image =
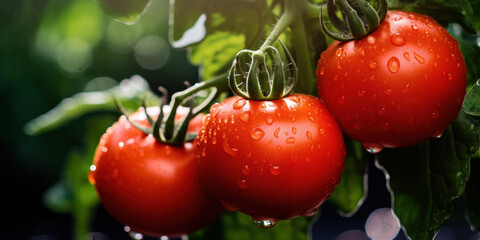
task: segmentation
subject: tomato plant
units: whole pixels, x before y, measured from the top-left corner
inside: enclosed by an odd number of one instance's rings
[[[157,141],[153,135],[148,135],[131,125],[123,115],[102,137],[96,151],[89,178],[96,189],[103,206],[121,223],[131,228],[132,231],[154,236],[178,236],[191,233],[210,224],[219,216],[223,209],[218,201],[204,186],[199,176],[195,165],[193,144],[188,142],[179,146],[174,146]],[[142,109],[129,116],[130,121],[141,126],[148,127],[149,123]],[[194,119],[189,126],[191,131],[198,130],[201,122]],[[150,115],[159,115],[159,107],[147,109]],[[186,115],[185,110],[182,115]]]
[[[363,143],[369,151],[377,151],[383,147],[402,147],[414,145],[424,141],[431,137],[440,137],[444,131],[457,116],[463,100],[467,83],[465,63],[457,42],[448,32],[431,17],[403,11],[389,11],[381,25],[373,32],[363,39],[345,42],[335,41],[323,52],[317,70],[319,95],[335,116],[343,131],[354,139]]]
[[[258,101],[245,99],[239,96],[227,99],[221,103],[213,105],[209,113],[204,119],[204,127],[200,130],[199,137],[196,141],[198,166],[205,183],[228,210],[239,210],[251,216],[258,225],[275,224],[277,220],[287,219],[302,215],[313,215],[321,203],[325,201],[338,183],[344,167],[345,148],[341,131],[331,115],[318,98],[305,95],[295,94],[281,99],[269,101]]]

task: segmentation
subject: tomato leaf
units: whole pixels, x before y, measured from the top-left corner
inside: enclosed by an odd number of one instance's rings
[[[449,23],[456,22],[463,26],[469,33],[474,33],[480,29],[478,22],[473,23],[479,19],[474,20],[474,11],[471,3],[467,0],[418,0],[414,1],[408,0],[389,0],[389,8],[392,9],[402,9],[401,10],[417,12],[423,14],[428,15],[434,18],[441,24],[445,25]]]
[[[480,48],[477,42],[477,36],[466,33],[458,24],[450,24],[447,29],[449,32],[458,42],[467,67],[467,77],[469,84],[474,84],[480,77],[480,69],[477,63],[480,62]]]
[[[480,116],[480,80],[475,84],[474,84],[465,97],[462,106],[463,111],[468,114],[471,115],[476,116]]]
[[[363,203],[367,195],[368,164],[367,160],[368,156],[361,143],[355,141],[345,136],[345,142],[347,151],[347,155],[345,161],[345,168],[340,183],[329,198],[328,202],[336,207],[341,215],[350,216],[354,214]]]
[[[116,20],[128,24],[132,24],[139,20],[141,16],[152,2],[152,0],[97,0],[104,12],[112,17]]]
[[[477,157],[471,160],[471,173],[470,178],[465,190],[465,196],[467,211],[467,219],[470,224],[475,231],[480,231],[480,158]]]
[[[412,239],[432,239],[446,220],[452,215],[453,205],[453,200],[457,198],[463,193],[470,171],[470,156],[478,150],[480,121],[460,112],[459,118],[448,128],[440,139],[432,139],[421,144],[406,148],[386,149],[380,154],[377,164],[384,169],[392,195],[393,208],[405,230]]]
[[[117,86],[101,91],[84,92],[78,93],[68,98],[64,99],[56,106],[45,114],[41,115],[30,121],[25,125],[24,130],[28,135],[37,135],[47,131],[52,130],[64,125],[72,120],[80,117],[88,113],[99,111],[118,111],[113,100],[112,96],[114,96],[121,101],[124,106],[135,109],[139,106],[141,96],[152,96],[151,91],[147,82],[139,76],[133,76],[132,78],[124,80]]]
[[[267,229],[263,229],[256,226],[252,221],[251,217],[240,212],[225,212],[221,218],[207,228],[189,236],[189,239],[195,240],[218,239],[240,240],[247,239],[275,239],[279,240],[302,239],[308,239],[308,234],[310,226],[311,218],[299,217],[289,220],[283,220],[278,222],[274,227]]]

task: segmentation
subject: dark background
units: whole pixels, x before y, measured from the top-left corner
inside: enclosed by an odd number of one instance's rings
[[[173,92],[183,89],[183,81],[196,82],[198,77],[197,68],[189,64],[186,50],[174,50],[161,43],[167,43],[167,23],[168,1],[156,0],[144,17],[135,25],[129,26],[116,22],[102,13],[94,0],[0,0],[0,101],[4,107],[1,117],[0,167],[2,220],[0,239],[18,239],[41,240],[73,239],[74,218],[72,213],[46,207],[43,194],[65,177],[66,162],[74,152],[84,157],[85,167],[91,162],[93,142],[85,137],[85,132],[89,132],[91,139],[98,139],[104,131],[119,115],[114,112],[98,112],[89,114],[56,129],[37,136],[28,136],[23,129],[26,123],[56,106],[62,99],[83,91],[94,78],[105,77],[116,82],[137,74],[148,80],[152,90],[161,85]],[[374,166],[370,158],[369,194],[365,203],[353,217],[347,218],[340,216],[326,203],[313,229],[313,239],[334,239],[345,231],[355,229],[363,231],[366,219],[373,210],[384,207],[390,207],[390,198],[383,173]],[[98,204],[84,211],[91,211],[92,220],[89,227],[96,239],[129,239],[122,227]],[[436,239],[478,239],[478,235],[471,232],[465,220],[463,206],[461,198],[456,205],[455,214],[447,223]],[[168,47],[161,55],[149,56],[155,61],[166,62],[161,66],[151,66],[141,61],[142,49],[149,48],[148,41]],[[402,233],[395,239],[406,239]]]

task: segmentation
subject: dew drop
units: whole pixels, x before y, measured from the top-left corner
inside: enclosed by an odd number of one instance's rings
[[[372,45],[375,44],[376,40],[376,38],[374,36],[370,35],[367,37],[367,42]]]
[[[399,21],[403,19],[403,17],[401,16],[396,16],[395,18],[394,16],[394,21]]]
[[[437,112],[433,112],[432,115],[432,119],[437,119],[439,117],[439,113],[436,111]]]
[[[343,49],[342,48],[338,48],[336,51],[336,55],[339,57],[343,56],[342,55]]]
[[[280,167],[276,165],[272,165],[270,168],[270,173],[275,176],[279,175],[280,173]]]
[[[385,131],[390,129],[390,124],[388,123],[383,123],[381,127],[383,131],[384,129]]]
[[[297,129],[294,127],[292,127],[292,133],[295,134],[297,133]]]
[[[313,136],[311,132],[309,131],[307,131],[306,134],[307,138],[312,139],[313,139]]]
[[[224,209],[228,211],[238,211],[238,208],[237,208],[232,204],[226,202],[222,200],[220,200],[220,202]]]
[[[403,54],[404,58],[408,61],[410,61],[410,56],[408,52],[404,52]]]
[[[387,66],[390,72],[395,73],[397,73],[398,72],[400,67],[400,63],[398,59],[399,58],[393,57],[391,57],[388,61]]]
[[[415,52],[413,52],[413,54],[416,60],[421,64],[425,63],[425,59],[421,56]]]
[[[95,170],[90,170],[88,174],[88,181],[89,181],[91,185],[95,185],[96,183],[95,177],[94,176],[94,172]],[[92,166],[95,167],[93,164],[90,168],[91,169],[92,169]]]
[[[272,125],[274,121],[274,118],[270,116],[268,116],[267,115],[266,120],[267,125]]]
[[[386,114],[386,107],[380,107],[378,111],[378,114],[382,116]]]
[[[325,136],[325,130],[324,129],[320,127],[318,130],[318,133],[323,136]]]
[[[280,128],[279,126],[274,132],[274,136],[277,138],[279,138],[279,134]]]
[[[119,142],[118,144],[119,148],[123,148],[124,146],[124,142]]]
[[[295,142],[295,138],[294,137],[290,137],[288,138],[284,141],[288,144],[294,144]]]
[[[370,60],[369,66],[370,68],[375,69],[377,65],[377,63],[376,62],[372,60],[371,62]]]
[[[201,156],[204,157],[206,156],[206,148],[202,148],[201,152]]]
[[[246,123],[247,122],[249,121],[250,117],[250,112],[242,112],[239,116],[239,117],[241,121]]]
[[[432,137],[437,138],[441,138],[443,134],[444,131],[442,130],[436,130],[432,135]]]
[[[363,145],[366,151],[370,153],[375,154],[381,152],[383,148],[383,146],[379,144],[371,143],[364,143]]]
[[[454,79],[453,78],[452,74],[450,73],[447,74],[447,79],[450,80]]]
[[[338,100],[338,104],[344,104],[346,96],[344,95],[342,95]]]
[[[417,30],[418,28],[418,26],[414,23],[412,23],[412,29]]]
[[[250,137],[255,140],[259,140],[262,139],[265,134],[266,133],[262,130],[258,128],[253,128],[250,133]]]
[[[129,231],[128,233],[131,238],[135,240],[140,240],[144,239],[144,236],[140,233],[132,231]]]
[[[236,157],[238,153],[238,149],[233,147],[228,143],[229,139],[228,138],[223,141],[223,150],[228,154],[234,157]]]
[[[391,41],[394,45],[398,46],[402,46],[406,44],[406,40],[404,36],[399,33],[396,33],[391,36]]]
[[[360,97],[364,96],[366,92],[365,90],[357,90],[357,95]]]
[[[244,99],[240,99],[236,100],[233,104],[233,108],[236,109],[240,109],[245,106],[246,102]]]
[[[388,89],[383,92],[387,95],[391,95],[393,90],[392,89]]]
[[[269,218],[253,218],[254,223],[259,227],[262,228],[270,228],[274,226],[278,221],[277,219]]]
[[[216,104],[213,104],[210,111],[212,114],[211,113],[212,117],[216,118],[220,110],[219,103],[214,103]]]
[[[109,150],[108,149],[107,147],[102,147],[101,151],[105,153]]]
[[[248,165],[244,165],[244,166],[241,170],[241,171],[243,175],[248,175],[246,176],[250,175],[251,171],[249,165],[247,164]]]
[[[246,189],[248,188],[248,184],[246,180],[247,179],[238,179],[237,182],[237,186],[242,189]]]
[[[318,208],[314,208],[316,209],[306,211],[306,212],[302,214],[302,216],[307,217],[312,217],[318,212]]]

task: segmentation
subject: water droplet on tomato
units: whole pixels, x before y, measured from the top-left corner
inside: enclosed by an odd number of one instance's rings
[[[318,212],[318,208],[316,208],[312,210],[307,210],[306,212],[302,214],[302,216],[307,217],[312,217]]]
[[[236,109],[240,109],[246,105],[246,101],[243,99],[240,99],[236,100],[233,104],[233,108]]]
[[[390,129],[390,124],[388,123],[383,123],[381,127],[383,131],[384,129],[385,131]]]
[[[137,232],[131,231],[128,232],[128,233],[131,238],[135,240],[140,240],[144,239],[144,238],[143,234]]]
[[[447,74],[447,79],[450,80],[454,79],[453,78],[452,74],[450,73]]]
[[[249,166],[247,163],[246,166],[245,164],[241,170],[242,174],[246,175],[250,175],[251,171]]]
[[[267,125],[272,125],[274,121],[274,118],[270,116],[268,116],[267,115],[266,120]]]
[[[325,136],[325,131],[321,126],[318,130],[318,133],[323,136]]]
[[[413,54],[416,60],[421,64],[425,63],[425,59],[417,53],[415,52],[413,52]]]
[[[436,130],[432,135],[432,137],[437,138],[441,138],[443,134],[444,131],[442,130]]]
[[[250,112],[242,112],[239,116],[239,117],[241,121],[246,123],[247,122],[249,121],[250,117]]]
[[[374,36],[370,35],[367,37],[367,42],[372,45],[375,44],[376,40],[376,38]]]
[[[395,18],[394,16],[394,21],[399,21],[403,19],[403,17],[401,16],[396,16]]]
[[[307,131],[306,134],[307,138],[312,139],[313,139],[313,136],[311,132],[309,131]]]
[[[108,149],[107,147],[102,147],[101,151],[105,153],[109,150]]]
[[[365,90],[357,90],[357,95],[360,97],[364,96],[366,92]]]
[[[90,170],[88,174],[88,179],[90,183],[90,184],[95,185],[96,183],[96,181],[94,175],[94,171],[96,170]],[[92,169],[92,166],[94,166],[93,164],[90,169]]]
[[[238,208],[237,208],[233,205],[222,200],[220,200],[220,202],[224,209],[228,211],[238,211]]]
[[[294,137],[290,137],[285,140],[285,141],[287,144],[291,144],[295,143],[295,138]]]
[[[265,134],[266,133],[262,130],[258,128],[253,128],[250,133],[250,137],[255,140],[259,140],[262,139]]]
[[[391,95],[393,90],[392,89],[388,89],[383,92],[387,95]]]
[[[403,54],[404,58],[408,61],[410,61],[410,56],[408,52],[404,52]]]
[[[432,119],[437,119],[439,117],[439,113],[436,111],[432,113]]]
[[[219,103],[214,103],[216,104],[213,104],[210,110],[211,114],[212,112],[211,116],[215,118],[216,118],[220,110]]]
[[[366,151],[370,153],[375,154],[381,152],[383,148],[383,146],[379,144],[371,143],[364,143],[363,145]]]
[[[342,55],[343,49],[342,48],[338,48],[336,51],[336,55],[339,57],[343,56]]]
[[[216,138],[214,136],[211,140],[211,141],[214,146],[217,142]]]
[[[278,221],[277,219],[271,218],[254,218],[256,217],[252,218],[254,222],[258,227],[263,228],[270,228],[274,226]]]
[[[416,24],[412,22],[412,26],[411,26],[413,30],[418,30],[418,26]]]
[[[124,146],[124,142],[119,142],[118,145],[119,148],[123,148]]]
[[[280,173],[280,167],[276,165],[272,165],[270,168],[270,173],[275,176],[279,175]]]
[[[376,68],[377,64],[376,62],[372,60],[371,62],[370,60],[369,67],[373,69]]]
[[[395,73],[397,73],[398,72],[400,67],[400,63],[397,57],[392,57],[388,60],[387,64],[387,68],[388,68],[390,72]]]
[[[404,36],[399,33],[396,33],[391,36],[391,41],[394,45],[398,46],[402,46],[406,44],[406,40]]]
[[[228,143],[229,141],[229,140],[227,137],[223,142],[223,150],[228,154],[234,157],[236,157],[238,153],[238,149],[233,147]]]
[[[238,179],[237,182],[237,186],[242,189],[246,189],[248,188],[248,184],[246,180],[246,179],[241,178],[243,179]]]
[[[204,157],[206,156],[206,148],[202,148],[201,152],[201,156]]]
[[[292,133],[295,134],[297,133],[297,129],[294,127],[292,127]]]
[[[346,96],[347,95],[342,95],[338,100],[338,104],[344,104]]]

